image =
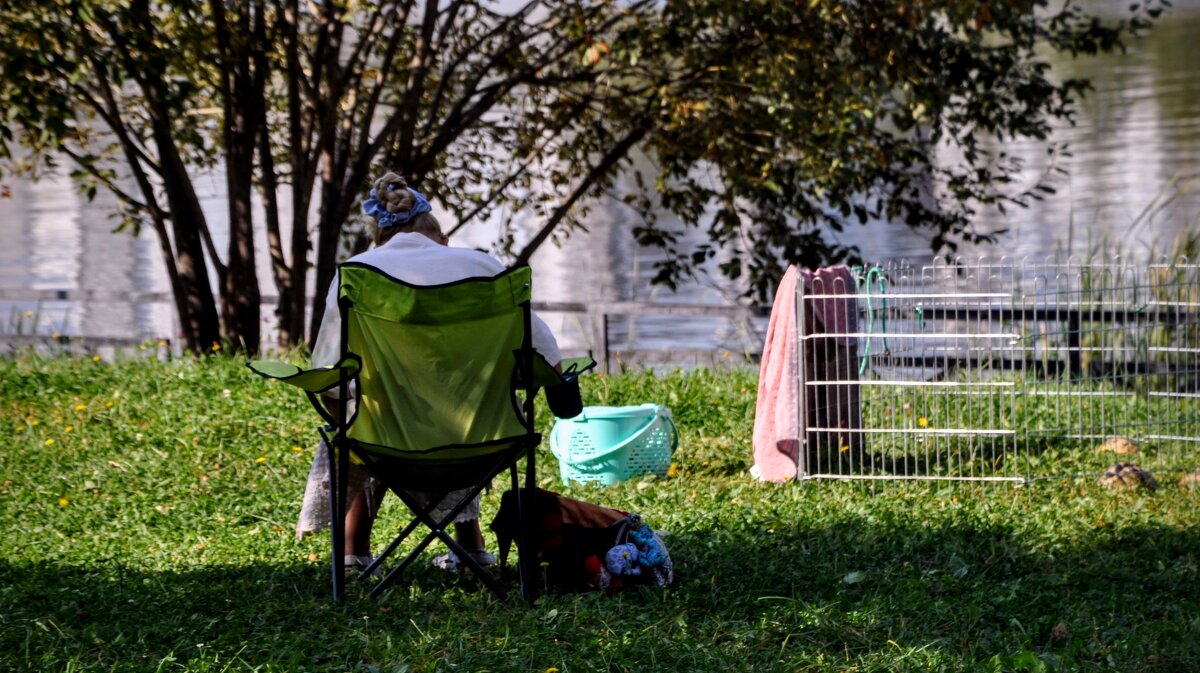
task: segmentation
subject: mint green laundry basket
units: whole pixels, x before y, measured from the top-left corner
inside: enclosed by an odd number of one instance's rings
[[[669,408],[649,402],[642,405],[617,407],[595,406],[584,407],[578,416],[568,419],[557,419],[550,435],[550,449],[558,460],[563,482],[598,483],[608,486],[642,474],[665,476],[670,466],[671,456],[678,445],[679,437]]]

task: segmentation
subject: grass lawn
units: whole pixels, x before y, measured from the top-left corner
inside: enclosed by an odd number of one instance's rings
[[[1027,487],[889,483],[759,484],[747,475],[757,376],[747,372],[587,375],[585,404],[663,403],[672,408],[682,436],[675,477],[629,481],[611,488],[561,486],[554,458],[543,444],[539,472],[542,487],[643,514],[652,526],[667,531],[678,582],[668,590],[636,589],[614,596],[582,594],[500,602],[477,586],[423,566],[376,601],[356,584],[341,608],[329,602],[327,535],[297,541],[293,528],[315,438],[315,416],[295,389],[262,381],[231,358],[118,361],[20,357],[0,362],[0,584],[0,671],[527,671],[1200,671],[1200,493],[1165,478],[1159,491],[1110,491],[1090,479],[1040,482]],[[385,506],[376,542],[399,520],[397,502]],[[498,490],[485,499],[485,520],[495,511]]]

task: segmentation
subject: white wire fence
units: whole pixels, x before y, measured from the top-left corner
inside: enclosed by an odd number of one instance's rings
[[[1038,479],[1100,474],[1116,462],[1131,462],[1159,474],[1200,470],[1200,265],[1185,259],[1141,263],[1114,258],[1099,260],[939,260],[925,267],[894,263],[827,276],[815,275],[798,292],[800,415],[804,436],[799,468],[801,479],[926,479],[1025,482]]]

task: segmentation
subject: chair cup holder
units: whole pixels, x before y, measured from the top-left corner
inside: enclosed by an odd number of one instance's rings
[[[578,380],[575,379],[545,388],[546,401],[553,415],[558,418],[572,418],[578,416],[582,411],[583,407]]]

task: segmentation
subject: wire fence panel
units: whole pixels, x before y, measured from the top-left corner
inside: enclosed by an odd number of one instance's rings
[[[797,293],[800,417],[804,435],[799,468],[800,478],[927,479],[1025,482],[1036,479],[1099,474],[1117,462],[1134,462],[1142,468],[1160,472],[1194,471],[1200,463],[1200,265],[1183,260],[1140,263],[1117,258],[1101,260],[938,260],[927,267],[893,263],[836,274],[810,274]]]

